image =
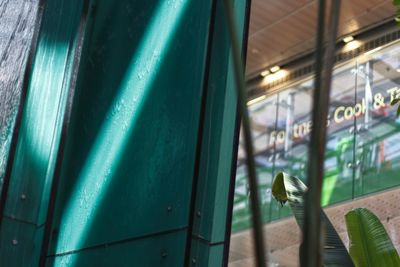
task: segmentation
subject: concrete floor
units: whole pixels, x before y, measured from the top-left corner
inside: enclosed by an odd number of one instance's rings
[[[346,246],[348,246],[348,238],[344,219],[344,215],[350,210],[356,208],[363,207],[367,208],[373,212],[379,217],[397,249],[400,252],[400,188],[396,188],[371,195],[361,198],[331,206],[324,210],[341,237]],[[298,259],[298,252],[300,241],[300,230],[293,217],[267,224],[264,228],[269,256],[273,263],[269,266],[282,267],[290,267],[299,266]],[[229,264],[230,267],[249,267],[254,266],[253,247],[252,237],[249,229],[241,232],[233,234],[231,238]]]

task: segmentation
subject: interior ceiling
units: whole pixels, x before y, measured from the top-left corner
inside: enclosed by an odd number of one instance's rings
[[[312,51],[315,45],[316,22],[317,18],[318,1],[314,0],[253,0],[251,8],[250,24],[247,56],[246,75],[248,78],[253,77],[267,68],[277,64],[280,65],[300,56],[308,53]],[[341,2],[341,10],[338,33],[339,38],[350,34],[359,32],[386,21],[394,16],[395,10],[391,0],[346,0]]]

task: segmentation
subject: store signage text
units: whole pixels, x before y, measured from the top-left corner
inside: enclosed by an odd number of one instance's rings
[[[332,119],[337,125],[346,121],[352,120],[356,117],[363,116],[366,112],[366,99],[362,97],[362,100],[354,105],[346,106],[340,106],[335,109],[332,114],[328,116],[326,123],[326,127],[330,126]],[[377,93],[371,97],[371,103],[373,110],[378,110],[385,107],[390,104],[393,100],[400,97],[400,88],[394,87],[386,91],[390,97],[386,99],[381,93]],[[292,128],[292,137],[295,139],[302,138],[310,133],[312,129],[312,121],[306,121],[308,122],[295,123]],[[281,144],[285,142],[286,134],[285,130],[278,131],[272,131],[269,136],[269,143],[271,146],[275,142]]]

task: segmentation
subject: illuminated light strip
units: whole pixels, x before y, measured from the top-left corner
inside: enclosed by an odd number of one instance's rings
[[[178,24],[190,0],[180,0],[172,4],[168,1],[163,1],[154,15],[150,25],[144,36],[136,53],[137,57],[132,59],[122,83],[118,94],[115,99],[95,140],[94,144],[80,173],[77,182],[75,191],[71,194],[70,199],[66,206],[60,225],[59,237],[56,248],[56,253],[63,253],[80,248],[85,235],[93,222],[97,207],[102,200],[120,160],[127,141],[128,142],[144,101],[160,67],[161,61],[167,53],[169,45],[176,30]],[[59,258],[61,265],[65,262],[72,267],[75,256],[71,255]],[[159,31],[161,25],[163,30]]]
[[[248,107],[249,106],[258,102],[266,98],[266,97],[267,96],[263,95],[259,97],[258,97],[247,102]]]
[[[368,51],[363,54],[368,55],[369,55],[374,53],[382,49],[382,46],[378,47],[369,51]]]

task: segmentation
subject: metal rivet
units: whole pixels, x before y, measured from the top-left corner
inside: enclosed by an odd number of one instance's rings
[[[168,206],[167,209],[168,212],[171,212],[172,211],[172,207],[170,206]]]
[[[199,210],[197,213],[197,217],[201,217],[201,212]]]
[[[192,263],[195,264],[196,264],[196,259],[194,258],[192,258]]]
[[[25,200],[26,199],[26,195],[25,194],[21,194],[20,198],[22,199],[20,200]]]
[[[17,239],[13,239],[12,242],[13,245],[17,245],[18,244],[18,240]]]

